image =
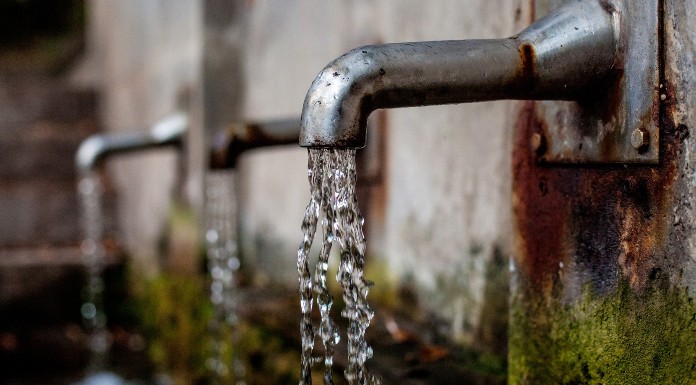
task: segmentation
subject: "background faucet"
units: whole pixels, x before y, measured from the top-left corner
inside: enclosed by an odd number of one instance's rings
[[[249,122],[229,125],[226,129],[219,130],[212,139],[210,147],[209,165],[210,169],[221,169],[236,168],[239,155],[248,150],[263,147],[292,144],[297,143],[300,131],[300,118],[288,118],[283,119],[259,122]]]
[[[112,134],[99,134],[91,136],[82,142],[76,154],[75,165],[79,172],[84,173],[94,169],[100,162],[111,155],[169,146],[181,146],[189,124],[188,116],[181,112],[175,112],[156,122],[148,132],[142,133]]]

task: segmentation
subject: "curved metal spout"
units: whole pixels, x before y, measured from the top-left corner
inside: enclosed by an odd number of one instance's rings
[[[597,83],[622,65],[616,61],[619,44],[619,10],[610,8],[605,0],[574,1],[535,23],[518,35],[507,39],[418,42],[366,46],[352,50],[329,64],[314,81],[304,101],[300,145],[307,147],[363,147],[366,139],[366,120],[370,113],[377,109],[510,99],[558,100],[578,100]]]
[[[104,134],[92,135],[82,142],[76,154],[75,161],[76,168],[81,172],[86,172],[95,168],[99,162],[111,155],[169,146],[181,146],[189,124],[187,115],[181,112],[175,112],[155,123],[149,132],[141,133],[113,134]]]
[[[300,117],[262,122],[255,122],[231,125],[226,129],[217,132],[210,149],[210,161],[209,168],[214,169],[227,169],[236,167],[238,157],[244,152],[256,148],[292,144],[296,144],[298,140],[300,131]]]

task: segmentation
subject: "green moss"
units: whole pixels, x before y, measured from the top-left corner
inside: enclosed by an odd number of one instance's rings
[[[512,303],[509,364],[509,384],[696,384],[693,374],[696,368],[696,307],[685,289],[676,289],[663,282],[639,293],[622,283],[612,295],[598,296],[587,289],[574,304],[563,304],[556,300],[545,300],[538,294],[518,292]]]
[[[207,272],[207,261],[205,243],[200,235],[199,222],[193,210],[190,206],[176,200],[170,207],[169,214],[169,222],[167,228],[163,233],[160,239],[160,255],[166,255],[166,267],[168,271],[180,274],[188,274],[192,275]]]
[[[484,292],[478,329],[475,340],[478,347],[484,351],[495,354],[500,361],[505,362],[507,355],[507,349],[508,341],[507,336],[509,316],[509,289],[510,276],[508,267],[508,259],[500,248],[496,246],[493,250],[493,255],[486,268]]]
[[[376,283],[370,290],[368,298],[370,302],[389,309],[396,309],[400,304],[400,292],[397,278],[384,257],[369,256],[366,260],[365,272],[364,273],[365,278]],[[335,276],[335,272],[332,272],[332,276]]]
[[[140,295],[140,310],[141,320],[148,343],[148,354],[153,363],[159,371],[171,373],[178,384],[193,383],[208,376],[205,364],[212,342],[207,328],[213,314],[212,305],[206,299],[205,281],[202,277],[163,275],[148,281]]]
[[[245,381],[250,384],[269,385],[298,383],[300,376],[300,356],[297,352],[297,348],[294,341],[290,341],[278,331],[260,324],[252,324],[244,322],[239,325],[237,345],[240,353],[239,357],[246,368],[246,374]]]
[[[268,385],[298,383],[300,374],[300,355],[297,350],[297,341],[287,338],[287,328],[272,327],[273,317],[266,317],[252,321],[243,319],[236,325],[223,325],[213,331],[210,326],[214,316],[213,305],[208,299],[207,288],[210,280],[204,276],[163,274],[143,284],[138,294],[140,323],[147,341],[148,356],[158,372],[170,374],[176,385],[192,384],[235,383],[236,375],[232,369],[215,375],[205,361],[215,355],[216,349],[222,348],[222,359],[230,369],[235,359],[244,367],[246,383]]]

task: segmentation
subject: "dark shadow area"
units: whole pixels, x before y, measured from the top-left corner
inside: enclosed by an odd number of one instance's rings
[[[84,5],[83,0],[0,0],[0,47],[9,48],[21,47],[39,40],[67,35],[83,29],[84,25]]]

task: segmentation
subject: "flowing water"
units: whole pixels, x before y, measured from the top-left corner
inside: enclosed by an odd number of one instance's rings
[[[359,212],[355,192],[356,178],[355,149],[309,149],[308,173],[311,196],[302,225],[303,239],[299,249],[297,262],[300,284],[302,353],[301,384],[308,385],[312,383],[312,367],[319,362],[324,364],[324,385],[333,384],[332,377],[333,352],[340,339],[338,330],[330,314],[333,301],[327,286],[327,273],[332,245],[338,243],[340,259],[336,279],[340,284],[345,307],[340,314],[350,322],[347,331],[348,364],[344,374],[350,384],[376,384],[380,381],[368,373],[365,363],[372,355],[372,350],[365,341],[365,332],[374,314],[367,301],[367,295],[372,283],[363,278],[365,247],[365,241],[363,233],[363,219]],[[309,255],[320,218],[323,235],[323,242],[314,271],[314,277],[311,277]],[[318,332],[324,347],[324,354],[321,358],[314,355],[314,344],[317,332],[312,322],[313,298],[314,293],[321,316]]]
[[[78,191],[82,212],[82,222],[83,240],[81,246],[83,260],[87,273],[87,284],[84,290],[84,301],[81,307],[83,323],[89,334],[88,346],[92,354],[90,358],[90,365],[92,370],[99,370],[103,368],[105,357],[110,345],[110,338],[106,326],[106,319],[103,307],[102,297],[104,288],[102,277],[104,266],[105,251],[102,243],[103,229],[103,220],[101,202],[103,188],[98,172],[92,171],[82,175],[78,183]]]
[[[211,278],[210,297],[214,307],[214,316],[209,327],[213,334],[214,342],[213,350],[206,364],[211,371],[216,383],[228,383],[229,378],[234,378],[238,385],[244,384],[245,368],[232,351],[235,344],[238,320],[237,311],[237,299],[235,274],[241,265],[238,255],[236,217],[237,209],[236,205],[235,172],[231,170],[210,171],[206,177],[206,232],[205,236],[207,249],[208,267]]]

